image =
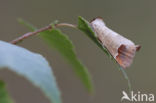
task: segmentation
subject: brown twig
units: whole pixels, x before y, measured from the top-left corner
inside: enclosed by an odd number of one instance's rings
[[[10,43],[15,44],[16,44],[25,39],[29,37],[37,34],[44,31],[52,29],[52,27],[53,26],[49,25],[48,26],[41,28],[33,32],[30,32],[26,33],[23,35],[11,41]],[[58,23],[60,24],[55,24],[55,27],[60,27],[65,26],[69,27],[76,28],[76,25],[65,23]]]

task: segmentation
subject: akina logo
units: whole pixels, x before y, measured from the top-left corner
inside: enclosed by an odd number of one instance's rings
[[[151,94],[142,93],[139,91],[137,92],[131,91],[129,96],[125,91],[122,91],[123,97],[122,95],[121,101],[126,101],[124,100],[135,102],[147,102],[145,103],[150,102],[151,102],[155,101],[154,94],[150,93]]]

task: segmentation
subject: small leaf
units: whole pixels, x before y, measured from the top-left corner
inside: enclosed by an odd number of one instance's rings
[[[32,31],[36,30],[37,28],[31,24],[27,22],[20,18],[17,19],[19,23],[25,26]]]
[[[63,34],[60,30],[56,29],[53,28],[51,31],[45,31],[40,33],[42,38],[53,48],[57,49],[65,58],[74,68],[74,70],[80,78],[84,84],[87,89],[91,92],[93,91],[93,89],[91,81],[90,76],[87,70],[79,60],[78,60],[74,51],[74,48],[72,43],[65,34]]]
[[[95,44],[97,44],[97,46],[103,50],[108,56],[112,57],[109,53],[107,49],[101,45],[95,35],[95,34],[89,24],[87,20],[86,20],[82,17],[79,16],[78,21],[78,29],[79,29],[85,33],[90,39],[94,41]]]
[[[39,54],[28,51],[28,50],[21,47],[4,42],[5,41],[0,41],[0,69],[8,68],[10,70],[16,73],[21,76],[23,76],[34,84],[35,86],[40,88],[50,100],[51,102],[52,103],[61,103],[60,95],[59,90],[57,86],[56,82],[50,67],[48,63],[44,57],[43,57]]]
[[[10,98],[10,96],[9,96],[7,91],[5,87],[5,83],[4,82],[0,80],[0,103],[13,103],[13,102]]]

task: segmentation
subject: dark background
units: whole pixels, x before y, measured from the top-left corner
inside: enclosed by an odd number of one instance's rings
[[[32,23],[38,27],[42,27],[48,24],[57,19],[61,22],[66,22],[76,24],[78,16],[82,16],[88,20],[90,20],[98,16],[102,17],[107,25],[108,26],[117,32],[132,40],[137,44],[139,44],[142,46],[141,50],[137,53],[133,63],[131,67],[126,70],[131,80],[132,85],[134,92],[140,91],[143,93],[151,93],[156,94],[156,74],[155,76],[156,68],[156,64],[155,60],[156,54],[156,40],[156,11],[155,0],[0,0],[0,39],[5,41],[9,41],[29,31],[28,29],[18,23],[16,19],[20,17]],[[54,50],[49,49],[47,45],[37,36],[34,36],[28,39],[23,41],[20,45],[32,51],[37,52],[41,54],[47,58],[52,66],[59,86],[62,93],[62,98],[64,103],[120,103],[121,96],[123,90],[128,91],[127,81],[124,78],[121,72],[117,69],[117,65],[113,62],[88,38],[81,32],[73,29],[67,28],[61,29],[68,35],[75,45],[78,56],[88,68],[92,76],[95,85],[96,93],[93,95],[88,94],[78,78],[75,75],[72,70],[71,66],[67,64],[59,54]],[[16,103],[49,103],[48,99],[46,98],[38,88],[33,87],[31,83],[24,79],[7,70],[2,70],[0,73],[0,78],[6,81],[8,90]]]

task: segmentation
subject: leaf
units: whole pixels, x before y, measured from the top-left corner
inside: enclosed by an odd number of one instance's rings
[[[5,87],[5,83],[1,80],[0,81],[0,103],[13,103],[13,102],[9,96],[7,91]]]
[[[65,34],[63,34],[60,30],[53,28],[53,30],[49,31],[49,30],[39,33],[41,34],[40,36],[48,43],[50,47],[54,48],[63,55],[66,60],[72,65],[74,70],[76,73],[80,78],[83,83],[88,90],[89,92],[93,92],[94,91],[92,81],[91,83],[91,79],[89,73],[86,68],[77,58],[75,53],[73,44],[72,43]],[[27,22],[21,19],[20,22],[22,24],[29,28],[30,28],[30,30],[34,31],[37,29],[31,24],[30,24]],[[53,25],[52,23],[51,25]]]
[[[94,43],[96,43],[98,47],[102,49],[114,62],[118,64],[116,61],[109,52],[106,48],[101,45],[96,37],[94,32],[91,27],[88,21],[83,18],[84,17],[79,16],[78,19],[78,28],[86,34],[90,39],[94,41]],[[128,86],[130,92],[131,89],[131,84],[128,76],[125,70],[121,67],[119,67],[119,70],[121,70],[125,79],[128,81]]]
[[[31,24],[27,22],[20,18],[17,19],[19,23],[25,26],[32,31],[36,30],[37,28]]]
[[[60,95],[59,90],[56,83],[55,79],[51,70],[51,68],[45,58],[43,57],[39,54],[28,51],[28,50],[21,47],[10,44],[3,41],[0,41],[0,69],[8,68],[10,70],[16,73],[21,76],[23,76],[30,81],[37,87],[39,87],[46,96],[50,99],[51,103],[61,103]]]
[[[90,39],[94,41],[95,44],[105,52],[108,56],[112,57],[106,48],[101,45],[98,40],[96,36],[95,35],[95,34],[92,29],[87,20],[86,21],[83,17],[79,16],[78,19],[78,29],[84,32]]]
[[[74,70],[76,73],[80,78],[83,83],[88,90],[88,91],[92,92],[93,91],[93,87],[91,81],[90,76],[86,68],[87,67],[84,67],[82,63],[78,60],[74,51],[74,47],[72,43],[65,34],[63,34],[60,30],[56,29],[53,28],[51,31],[46,31],[39,33],[41,34],[40,36],[48,43],[50,47],[54,48],[58,51],[59,51],[61,55],[65,57],[65,58],[74,68]]]

